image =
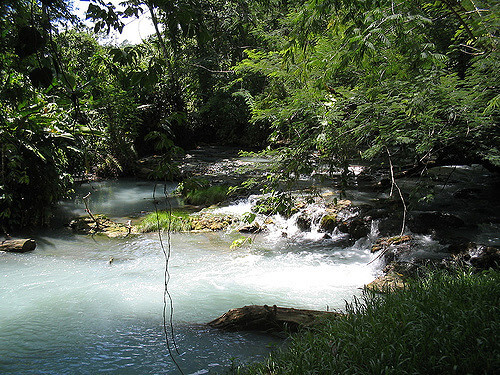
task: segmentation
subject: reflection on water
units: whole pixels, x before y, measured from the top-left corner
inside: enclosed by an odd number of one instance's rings
[[[171,194],[178,184],[174,183],[167,183],[167,185],[159,182],[149,181],[140,181],[133,179],[120,179],[119,181],[115,180],[109,180],[86,183],[82,184],[76,188],[73,198],[60,203],[59,207],[58,214],[64,218],[85,215],[85,205],[83,198],[90,193],[89,200],[89,207],[92,212],[96,214],[103,214],[112,218],[135,217],[139,216],[145,212],[150,212],[154,210],[155,200],[159,208],[165,209],[167,205],[164,194],[164,187],[167,194]],[[169,202],[172,207],[177,207],[179,203],[176,198],[169,198]]]
[[[157,233],[122,239],[74,235],[65,229],[58,229],[37,238],[38,248],[31,254],[0,253],[0,373],[32,374],[93,374],[99,372],[119,374],[140,374],[177,373],[167,352],[162,327],[164,259]],[[358,244],[348,248],[335,247],[335,239],[276,238],[268,234],[257,236],[251,246],[230,250],[234,235],[221,233],[172,234],[169,287],[174,303],[174,324],[179,353],[176,357],[185,373],[222,372],[232,358],[246,362],[257,360],[270,351],[269,345],[280,344],[278,339],[259,334],[243,333],[225,333],[209,328],[204,324],[232,308],[253,304],[263,304],[316,309],[341,309],[362,285],[372,280],[375,269],[367,265],[371,257],[366,245]],[[102,183],[93,197],[94,211],[112,216],[151,210],[151,184],[139,185],[131,180],[123,183]],[[77,207],[73,202],[64,207],[72,213]]]

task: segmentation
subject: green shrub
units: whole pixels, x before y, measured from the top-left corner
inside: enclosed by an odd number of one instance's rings
[[[154,212],[146,215],[138,225],[139,231],[144,232],[150,232],[157,231],[158,227],[162,230],[169,230],[174,232],[187,231],[191,230],[191,221],[189,217],[189,213],[178,211],[169,212],[163,211],[159,211],[158,213]]]
[[[259,199],[256,204],[252,209],[254,212],[266,215],[272,215],[279,214],[285,217],[289,217],[298,211],[295,207],[295,199],[291,195],[284,193],[280,193],[278,194],[274,194],[270,196]]]
[[[325,320],[320,326],[292,337],[289,346],[274,353],[263,363],[239,371],[244,373],[273,374],[466,374],[496,374],[500,368],[499,326],[500,322],[500,271],[491,271],[480,274],[458,273],[452,275],[441,272],[432,274],[428,278],[410,283],[406,289],[381,296],[366,291],[362,297],[347,305],[347,315],[343,318]]]

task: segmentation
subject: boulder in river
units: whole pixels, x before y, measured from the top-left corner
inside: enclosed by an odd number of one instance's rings
[[[490,269],[500,269],[500,249],[497,247],[473,243],[468,243],[451,245],[448,249],[452,256],[447,261],[448,264],[459,266],[469,266],[478,271]]]
[[[323,232],[333,232],[333,231],[337,226],[338,222],[337,221],[337,215],[335,214],[327,214],[322,217],[320,223],[320,231]]]
[[[356,240],[364,237],[368,235],[370,231],[368,224],[368,221],[362,218],[357,217],[347,220],[343,221],[337,225],[340,232],[349,234],[350,237]]]
[[[213,327],[229,331],[260,331],[272,333],[285,331],[294,332],[303,327],[310,327],[326,316],[342,316],[342,314],[333,312],[299,309],[278,307],[276,305],[272,306],[267,306],[252,305],[239,308],[232,309],[208,324]]]
[[[77,234],[87,234],[96,235],[94,234],[104,235],[111,238],[124,237],[133,234],[137,234],[138,232],[136,227],[129,224],[116,223],[103,215],[93,215],[93,218],[89,216],[83,216],[72,220],[69,225]]]
[[[460,218],[454,215],[447,213],[431,211],[432,212],[422,212],[415,215],[408,223],[410,230],[416,233],[426,234],[441,233],[456,230],[456,228],[465,227],[466,223]]]
[[[197,232],[208,232],[213,231],[226,230],[230,225],[235,224],[240,222],[239,218],[228,214],[224,214],[214,213],[209,210],[207,211],[202,211],[194,215],[190,216],[192,231]]]

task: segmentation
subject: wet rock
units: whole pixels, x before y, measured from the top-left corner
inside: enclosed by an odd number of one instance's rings
[[[322,217],[320,223],[320,231],[323,232],[333,232],[333,231],[337,226],[337,215],[335,214],[330,214]]]
[[[427,234],[432,234],[438,232],[444,232],[454,230],[461,227],[465,227],[467,225],[463,220],[456,216],[451,214],[439,212],[423,212],[415,215],[408,223],[410,230],[416,233]]]
[[[350,223],[349,231],[348,232],[351,238],[356,239],[356,240],[365,237],[369,234],[370,230],[367,221],[364,219],[358,218],[354,218]]]
[[[376,242],[372,247],[371,251],[372,253],[380,251],[379,257],[383,257],[384,261],[388,263],[395,261],[400,261],[404,258],[410,256],[410,254],[416,250],[416,243],[412,236],[407,235],[403,236],[398,236],[379,238]]]
[[[124,237],[138,233],[138,229],[130,224],[131,223],[123,224],[114,222],[105,216],[103,215],[92,215],[95,217],[84,216],[74,219],[69,223],[69,227],[77,234],[104,235],[111,238]]]
[[[261,232],[266,228],[255,222],[250,223],[252,224],[248,224],[238,229],[239,232],[244,233],[259,233]]]
[[[464,188],[456,191],[453,195],[454,198],[461,199],[465,199],[467,200],[472,199],[476,199],[480,196],[481,192],[481,190],[477,188]]]
[[[294,332],[303,327],[310,327],[319,321],[322,317],[329,316],[342,316],[341,314],[333,312],[277,307],[276,305],[272,306],[263,305],[265,306],[250,305],[230,310],[218,318],[207,324],[213,327],[229,331],[254,331],[275,332],[290,331]]]
[[[452,254],[447,263],[452,266],[469,266],[478,271],[490,269],[500,269],[500,249],[497,247],[488,246],[472,243],[465,243],[461,245],[451,245],[447,250]]]
[[[392,271],[388,273],[380,276],[370,283],[364,286],[365,288],[371,291],[378,293],[385,293],[392,292],[399,289],[403,289],[405,285],[403,278],[400,274]]]
[[[376,242],[371,248],[371,252],[374,253],[381,250],[385,250],[391,246],[393,246],[406,243],[412,240],[412,236],[408,235],[404,235],[402,236],[398,236],[379,238]]]
[[[331,202],[327,204],[327,212],[332,213],[338,213],[351,207],[352,207],[352,202],[349,200],[344,199],[340,200],[335,199]]]
[[[424,276],[433,270],[446,268],[443,263],[435,259],[415,259],[411,261],[393,261],[386,265],[383,271],[384,273],[372,282],[366,285],[365,288],[380,293],[385,293],[404,288],[409,279],[416,278]]]
[[[302,215],[298,217],[296,223],[298,228],[302,231],[310,231],[311,229],[311,225],[312,221],[310,216],[309,218],[306,214],[302,214]]]
[[[340,222],[337,227],[340,232],[349,234],[351,238],[356,239],[356,240],[364,237],[368,235],[370,230],[367,221],[361,218],[354,218],[349,220]]]
[[[227,229],[231,225],[239,222],[239,219],[231,215],[223,214],[216,214],[208,212],[201,212],[196,215],[192,215],[190,218],[192,230],[197,232],[212,231],[218,231]]]

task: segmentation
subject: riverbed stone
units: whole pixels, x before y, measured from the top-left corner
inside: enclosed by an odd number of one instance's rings
[[[466,223],[460,218],[452,214],[434,211],[427,212],[423,212],[415,214],[408,223],[409,228],[413,233],[430,234],[446,232],[460,228],[465,227]]]
[[[397,245],[407,243],[413,239],[414,238],[410,235],[400,235],[402,236],[385,237],[377,239],[376,243],[372,246],[371,251],[373,253],[374,253],[381,250],[386,250],[388,247]]]
[[[333,231],[337,226],[338,222],[337,221],[337,214],[333,213],[331,214],[325,215],[321,218],[320,225],[320,231],[323,232],[329,232],[327,233],[333,232]]]
[[[480,271],[490,269],[500,269],[500,251],[499,247],[489,246],[470,242],[459,245],[455,244],[448,247],[448,251],[451,253],[451,257],[445,262],[452,266],[462,266],[471,267],[476,270]]]
[[[232,215],[222,214],[213,213],[208,211],[209,212],[201,212],[191,216],[190,218],[191,224],[193,231],[199,232],[208,231],[215,231],[226,230],[231,225],[240,222],[239,218]]]
[[[402,289],[406,286],[402,276],[394,272],[389,273],[385,274],[378,277],[373,281],[366,285],[365,284],[365,288],[371,291],[378,293],[385,293],[392,292],[396,290]]]
[[[296,223],[298,228],[302,231],[310,231],[311,229],[312,220],[310,216],[309,217],[306,213],[302,213],[297,219]]]
[[[259,233],[261,232],[266,228],[255,221],[242,227],[238,229],[239,232],[244,233]]]
[[[139,233],[136,227],[129,224],[116,223],[103,215],[93,215],[93,217],[87,216],[82,216],[74,219],[69,223],[69,227],[77,234],[104,235],[111,238],[125,237]]]

